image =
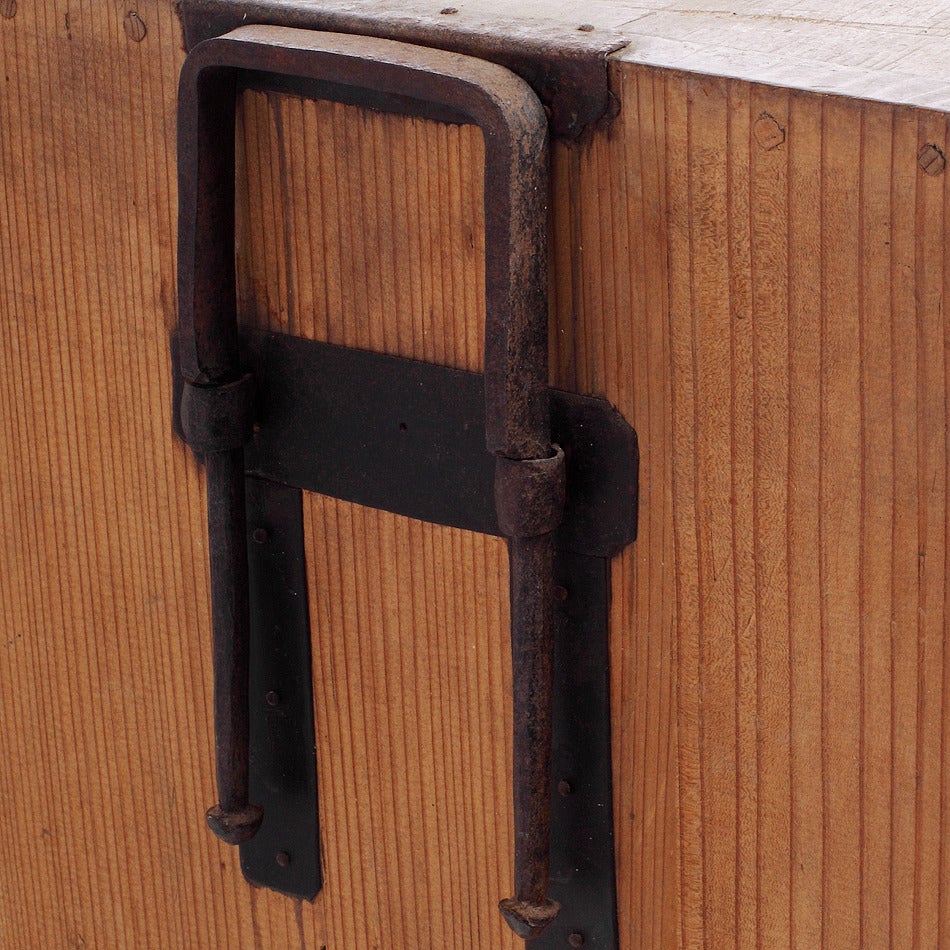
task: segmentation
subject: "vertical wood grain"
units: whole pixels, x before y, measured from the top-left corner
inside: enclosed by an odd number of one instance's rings
[[[5,855],[0,906],[0,943],[25,947],[251,947],[267,939],[278,945],[323,945],[321,905],[301,907],[269,894],[251,892],[239,877],[235,859],[206,833],[202,812],[213,799],[210,648],[201,476],[187,452],[171,438],[167,333],[175,318],[175,91],[182,54],[180,26],[172,3],[146,0],[135,7],[148,32],[138,43],[123,28],[127,6],[86,2],[19,4],[14,18],[0,20],[0,226],[2,362],[0,448],[0,599],[4,611],[0,682],[4,703],[0,838]]]
[[[821,133],[820,112],[809,102],[793,95],[789,104],[787,144],[789,168],[789,396],[788,529],[787,554],[789,561],[788,645],[790,665],[789,738],[791,765],[790,825],[792,880],[789,894],[791,943],[797,947],[820,946],[823,939],[821,912],[823,882],[824,826],[822,804],[823,771],[822,738],[821,634],[818,550],[820,517],[817,502],[820,484],[816,436],[820,423],[820,405],[815,396],[821,363],[820,297],[816,292],[821,250],[821,211],[820,188]]]
[[[945,638],[946,400],[943,351],[945,176],[923,175],[915,159],[923,143],[945,144],[946,119],[932,114],[629,66],[614,70],[625,109],[608,138],[561,167],[572,196],[558,263],[555,365],[569,385],[607,392],[641,431],[644,525],[668,506],[672,551],[651,531],[637,543],[674,568],[675,590],[660,607],[653,585],[631,615],[625,593],[642,566],[623,560],[615,569],[613,645],[617,808],[622,935],[632,945],[940,946],[944,906],[942,828]],[[649,829],[627,828],[640,781],[651,784],[666,808],[677,807],[677,851],[662,862],[645,862],[641,842],[665,840],[656,794]],[[661,925],[649,898],[661,875],[678,881],[674,936]],[[665,787],[643,744],[658,740],[677,752],[674,784]],[[648,652],[672,612],[676,630],[667,671],[649,665]],[[647,229],[616,207],[661,209]],[[678,700],[672,726],[655,697],[671,686]],[[617,279],[617,248],[647,247],[630,255],[627,280]],[[662,108],[644,121],[644,91],[660,89]],[[664,286],[650,285],[650,256],[669,278]],[[641,352],[660,363],[636,362]]]
[[[637,427],[642,445],[640,539],[613,562],[611,632],[615,820],[621,947],[934,947],[948,942],[947,596],[947,175],[924,175],[915,159],[924,142],[948,147],[945,115],[649,68],[626,62],[610,67],[621,116],[584,146],[553,148],[551,378],[557,386],[605,395]],[[123,5],[24,1],[0,23],[0,669],[3,807],[0,811],[0,941],[12,947],[514,947],[493,905],[510,888],[510,714],[504,547],[498,541],[313,497],[305,507],[326,889],[312,906],[247,887],[233,854],[206,833],[201,813],[213,798],[209,621],[201,471],[170,435],[166,330],[174,323],[174,101],[182,38],[171,2],[142,0],[142,42],[125,33]],[[482,145],[474,131],[262,94],[245,95],[239,123],[238,275],[242,319],[287,332],[476,370],[482,361],[483,286]]]
[[[926,141],[945,147],[945,116],[633,67],[620,81],[624,103],[649,82],[663,89],[665,139],[623,128],[637,117],[628,108],[613,131],[613,160],[642,170],[642,154],[631,159],[629,134],[641,149],[650,141],[665,176],[652,201],[665,204],[669,297],[658,321],[670,354],[651,390],[667,400],[672,438],[671,506],[676,624],[671,681],[676,689],[677,788],[665,797],[679,803],[678,942],[686,946],[936,946],[943,937],[943,820],[947,404],[943,338],[945,176],[927,176],[917,167],[916,154]],[[632,945],[669,946],[641,902],[656,872],[633,860],[618,803],[623,934]],[[598,380],[644,433],[645,407],[620,395],[625,366],[609,346],[584,354],[578,386]],[[637,663],[617,638],[654,636],[655,606],[614,631],[615,682],[639,684]],[[623,317],[624,298],[609,289],[589,304],[608,328]],[[600,207],[643,199],[644,178],[625,188],[600,201]],[[617,746],[622,769],[639,768],[622,731]],[[644,439],[644,477],[649,480],[661,465]],[[646,344],[645,324],[633,321],[633,353]],[[637,236],[617,234],[614,220],[613,247]],[[663,724],[660,714],[638,734]]]
[[[917,620],[920,572],[918,468],[918,335],[916,323],[916,191],[920,184],[916,170],[896,161],[896,156],[916,146],[917,124],[912,114],[897,114],[893,120],[892,256],[890,269],[892,306],[915,316],[911,325],[896,323],[892,337],[894,354],[893,453],[895,472],[895,506],[892,531],[892,686],[892,782],[890,928],[892,945],[911,945],[913,936],[916,803],[916,740],[919,680],[917,664]]]
[[[507,560],[504,542],[379,513],[314,496],[305,501],[310,580],[315,694],[328,945],[370,947],[517,946],[495,905],[512,887],[510,651],[507,618]],[[247,187],[240,202],[239,284],[242,312],[255,326],[477,370],[481,366],[484,317],[484,230],[481,189],[483,147],[477,130],[252,92],[243,99],[242,148]]]
[[[790,95],[784,90],[753,86],[749,99],[750,223],[752,363],[753,453],[751,504],[754,522],[751,571],[755,590],[755,632],[757,657],[754,728],[757,784],[757,825],[772,832],[757,836],[756,873],[756,942],[776,947],[791,945],[790,911],[791,865],[789,818],[791,800],[789,603],[788,512],[789,442],[773,434],[789,432],[789,270],[788,153],[782,146],[778,116],[786,122]]]
[[[895,353],[890,316],[892,286],[890,245],[892,178],[892,116],[878,110],[866,110],[862,117],[862,145],[865,160],[861,172],[862,217],[860,235],[860,258],[866,262],[868,279],[861,292],[861,361],[865,369],[861,398],[861,426],[863,469],[861,526],[863,550],[890,550],[895,511],[893,395],[899,383],[893,370]],[[861,931],[866,946],[887,945],[890,935],[889,836],[893,814],[891,764],[893,752],[891,682],[893,663],[891,614],[893,609],[892,558],[864,558],[861,565],[862,625],[865,663],[861,680],[861,707],[864,711],[861,738],[861,815],[865,829],[879,829],[863,836]]]

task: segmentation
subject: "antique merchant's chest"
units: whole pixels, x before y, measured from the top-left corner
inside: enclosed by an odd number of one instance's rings
[[[0,0],[0,946],[14,948],[306,948],[312,950],[559,948],[950,948],[950,429],[948,136],[950,7],[924,4],[593,2],[466,0]]]

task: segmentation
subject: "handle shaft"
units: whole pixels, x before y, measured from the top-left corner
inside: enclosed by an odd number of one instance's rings
[[[558,913],[559,905],[548,897],[551,807],[552,705],[552,671],[554,636],[554,575],[555,531],[562,516],[565,497],[565,457],[560,448],[553,445],[549,458],[496,459],[495,498],[500,528],[509,540],[510,602],[513,685],[513,787],[515,843],[515,894],[498,905],[505,919],[515,932],[527,940],[539,935]]]
[[[242,448],[208,454],[206,462],[213,641],[214,707],[216,746],[216,773],[219,804],[208,811],[207,819],[212,831],[228,843],[237,844],[254,836],[262,820],[262,811],[259,806],[249,804],[248,789],[249,757],[249,635],[248,568],[246,530],[244,456]]]
[[[550,815],[552,711],[551,680],[554,614],[553,603],[554,535],[548,533],[539,537],[511,539],[510,546],[511,633],[513,669],[513,742],[514,756],[513,769],[515,836],[515,898],[518,902],[544,906],[547,902],[548,866],[550,835]]]

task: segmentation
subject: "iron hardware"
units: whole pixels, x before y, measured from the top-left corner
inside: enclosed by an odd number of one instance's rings
[[[187,49],[243,25],[263,24],[329,32],[373,36],[460,53],[504,66],[525,80],[537,94],[549,115],[550,130],[553,137],[570,141],[586,138],[616,114],[620,105],[608,88],[607,55],[629,44],[630,36],[611,30],[579,30],[572,26],[559,26],[543,20],[521,20],[509,15],[484,16],[476,10],[433,7],[401,0],[375,0],[371,3],[355,3],[351,0],[181,0],[181,11]]]
[[[486,138],[485,182],[487,300],[485,378],[485,435],[488,450],[496,456],[495,494],[499,525],[509,541],[514,710],[515,895],[499,904],[507,923],[525,939],[538,935],[558,913],[559,905],[548,897],[551,764],[551,659],[554,641],[554,537],[564,509],[564,453],[551,443],[547,365],[546,245],[547,125],[542,106],[528,85],[505,69],[481,61],[382,40],[270,27],[245,27],[198,45],[186,59],[179,86],[179,311],[183,429],[192,447],[206,456],[214,650],[217,779],[220,802],[207,813],[210,828],[229,844],[249,840],[259,829],[264,811],[248,799],[249,725],[248,715],[249,611],[243,446],[250,432],[250,380],[241,370],[234,288],[234,111],[238,76],[247,72],[292,76],[408,102],[434,102],[478,125]]]
[[[481,374],[283,335],[244,329],[240,335],[241,361],[253,374],[257,387],[256,426],[245,451],[249,543],[251,623],[250,784],[252,800],[263,803],[267,817],[256,837],[240,845],[242,869],[250,882],[311,900],[320,887],[310,645],[300,492],[315,492],[408,517],[500,536],[494,497],[495,460],[484,445],[484,379]],[[551,389],[552,437],[564,449],[567,487],[565,514],[557,533],[551,807],[550,894],[563,905],[561,914],[534,943],[545,950],[561,948],[572,933],[583,932],[587,948],[616,950],[608,656],[609,559],[636,537],[637,448],[635,433],[605,400]],[[275,861],[280,852],[291,852],[287,867]],[[181,390],[172,417],[178,420]]]

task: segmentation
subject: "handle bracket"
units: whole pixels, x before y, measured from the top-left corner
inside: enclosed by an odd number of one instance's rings
[[[522,80],[500,67],[459,56],[382,40],[253,25],[201,43],[189,54],[182,71],[179,94],[179,360],[184,382],[182,425],[190,443],[207,464],[215,684],[215,722],[219,803],[207,813],[212,830],[230,844],[250,840],[267,816],[249,797],[250,741],[248,688],[251,641],[245,485],[254,383],[239,341],[234,286],[234,108],[242,74],[318,83],[323,98],[366,92],[374,104],[394,96],[403,112],[413,102],[436,106],[479,126],[485,138],[486,284],[485,371],[482,379],[484,450],[495,463],[494,494],[497,527],[509,542],[514,717],[515,895],[499,904],[505,919],[521,937],[537,937],[558,914],[559,904],[548,895],[551,841],[552,665],[555,646],[555,542],[565,503],[565,453],[552,442],[547,367],[546,241],[547,125],[539,100]]]
[[[444,8],[416,0],[375,0],[371,3],[357,3],[347,0],[181,0],[181,10],[187,50],[210,37],[219,36],[243,25],[258,24],[386,38],[420,46],[447,50],[501,65],[522,78],[532,87],[550,115],[550,131],[555,138],[573,141],[586,138],[606,125],[619,111],[619,102],[609,89],[607,56],[627,46],[632,36],[614,30],[578,29],[575,23],[560,25],[545,19],[517,19],[505,11],[503,15],[485,15],[476,10]]]

